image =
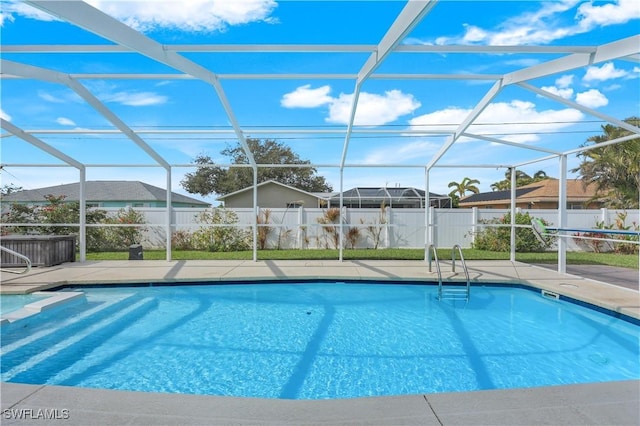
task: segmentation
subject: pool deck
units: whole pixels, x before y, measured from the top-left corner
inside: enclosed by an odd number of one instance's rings
[[[640,425],[640,381],[632,381],[520,389],[313,401],[303,401],[183,395],[2,383],[0,397],[2,408],[2,424],[186,424],[280,424],[292,425],[315,424],[368,424],[391,425],[401,424],[440,425],[467,424],[523,424]],[[1,273],[1,294],[21,294],[76,284],[190,282],[295,279],[381,280],[396,281],[437,281],[436,271],[430,272],[423,261],[151,261],[94,261],[83,263],[71,263],[45,268],[35,268],[23,275]],[[546,268],[510,261],[467,261],[472,283],[522,283],[604,307],[640,320],[640,295],[636,287],[632,289],[574,275],[560,274]],[[457,274],[452,273],[450,262],[441,262],[443,279],[464,280],[459,265]],[[57,420],[42,420],[44,415],[55,416]]]

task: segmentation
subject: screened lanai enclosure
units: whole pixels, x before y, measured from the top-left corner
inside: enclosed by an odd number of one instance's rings
[[[469,15],[466,2],[446,1],[264,2],[233,2],[236,8],[259,6],[236,23],[223,4],[210,4],[226,11],[206,24],[184,29],[172,24],[163,27],[164,16],[178,17],[189,10],[185,3],[42,1],[3,2],[2,55],[2,182],[73,170],[72,179],[80,183],[80,220],[77,224],[81,262],[85,260],[87,232],[84,182],[105,176],[162,182],[167,194],[162,219],[146,224],[164,233],[167,260],[171,260],[172,238],[178,224],[170,200],[184,173],[197,169],[192,159],[203,150],[213,154],[229,143],[239,143],[247,162],[233,163],[212,154],[212,162],[198,167],[249,168],[253,173],[253,207],[250,226],[253,256],[257,260],[260,209],[257,200],[258,170],[292,165],[258,162],[246,141],[250,138],[283,140],[310,162],[294,167],[312,167],[335,183],[332,205],[339,208],[343,219],[338,221],[340,261],[343,255],[347,207],[379,198],[344,192],[347,187],[387,187],[388,199],[395,200],[393,183],[422,188],[411,207],[423,210],[413,233],[420,233],[425,250],[436,238],[430,193],[448,193],[447,183],[469,176],[510,173],[513,189],[517,171],[542,164],[559,180],[559,206],[553,225],[567,228],[566,179],[576,165],[576,155],[594,147],[584,141],[610,124],[627,132],[605,144],[623,144],[640,137],[640,129],[624,120],[639,113],[640,95],[637,83],[640,58],[640,37],[637,25],[615,26],[626,19],[615,8],[630,7],[632,22],[638,22],[633,2],[610,2],[581,6],[568,32],[542,31],[527,39],[536,25],[544,23],[563,5],[555,2],[481,2],[487,19],[517,8],[527,8],[517,21],[493,22],[484,30],[478,16]],[[623,82],[636,81],[618,102],[624,116],[603,100],[605,90],[612,92]],[[566,241],[557,240],[559,270],[564,273]],[[596,91],[606,72],[620,75],[621,80]],[[523,30],[501,38],[497,36],[507,25]],[[515,252],[515,223],[511,222],[512,260]],[[512,192],[511,218],[515,217],[515,188]],[[579,78],[585,84],[576,92]]]

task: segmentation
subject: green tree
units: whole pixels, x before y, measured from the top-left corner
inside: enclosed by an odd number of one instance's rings
[[[541,170],[537,171],[533,176],[533,177],[524,172],[520,170],[516,170],[516,188],[523,186],[536,182],[538,182],[549,178],[545,171]],[[494,183],[490,185],[493,191],[498,191],[507,190],[511,189],[511,171],[507,170],[505,173],[505,179]]]
[[[453,207],[458,207],[460,199],[467,193],[465,192],[471,192],[476,194],[480,192],[476,184],[480,184],[480,181],[475,179],[470,179],[469,177],[465,177],[461,182],[457,182],[453,181],[448,184],[448,187],[454,189],[448,194],[451,198]]]
[[[625,142],[592,149],[578,154],[582,159],[581,165],[571,171],[580,174],[585,184],[595,184],[597,191],[595,199],[603,202],[606,207],[615,208],[639,208],[638,193],[640,186],[640,139],[636,138]],[[632,134],[630,131],[607,123],[607,125],[602,126],[603,134],[590,137],[582,146],[596,145],[602,143]],[[637,127],[640,126],[640,118],[632,117],[624,120],[626,122]]]
[[[0,190],[0,199],[5,196],[22,190],[24,188],[14,185],[16,184],[11,183],[10,184],[6,184],[1,187]]]
[[[223,195],[243,189],[253,184],[253,172],[251,168],[245,167],[237,167],[225,168],[218,166],[206,166],[213,163],[210,156],[202,154],[196,157],[193,163],[198,166],[196,171],[192,173],[187,173],[181,183],[184,189],[191,193],[206,196],[212,193]],[[273,180],[303,190],[311,192],[329,192],[333,189],[324,177],[316,175],[317,170],[312,167],[273,167],[269,168],[258,168],[258,183]],[[287,146],[275,140],[247,139],[247,143],[257,164],[310,164],[309,160],[303,160]],[[234,146],[229,146],[220,152],[224,156],[230,158],[232,164],[249,164],[246,154],[239,143]]]

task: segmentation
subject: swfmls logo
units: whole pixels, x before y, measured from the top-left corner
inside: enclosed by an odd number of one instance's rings
[[[64,420],[70,418],[70,414],[68,409],[4,409],[2,412],[2,418],[7,420],[11,419],[16,420]]]

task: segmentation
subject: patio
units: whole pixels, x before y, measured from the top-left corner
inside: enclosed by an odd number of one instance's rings
[[[637,424],[640,419],[640,381],[604,383],[506,390],[330,400],[305,401],[164,394],[55,386],[2,383],[3,424],[35,424],[43,420],[33,417],[46,412],[59,416],[51,423],[78,424],[343,424],[570,424]],[[70,263],[48,268],[34,268],[26,275],[8,277],[6,273],[1,276],[3,294],[22,293],[75,284],[229,281],[322,278],[348,280],[433,281],[437,279],[423,261],[230,261],[97,261],[82,263]],[[587,278],[559,273],[535,266],[510,261],[472,261],[467,263],[473,282],[522,283],[562,294],[640,319],[640,299],[637,291]],[[442,262],[444,278],[455,278],[446,262]]]

